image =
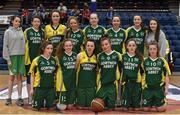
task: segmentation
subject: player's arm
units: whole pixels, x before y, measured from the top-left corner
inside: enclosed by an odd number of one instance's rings
[[[124,29],[125,37],[122,44],[122,53],[123,55],[126,51],[125,42],[127,38],[127,34],[125,30]]]
[[[165,79],[165,93],[167,94],[168,93],[169,79],[169,75],[171,75],[171,72],[169,66],[167,62],[164,58],[162,58],[164,62],[164,67],[166,72]]]
[[[98,72],[96,81],[97,89],[96,91],[97,91],[101,88],[101,84],[100,77],[101,79],[100,71],[101,71],[100,67],[99,54],[97,56],[97,63],[98,69],[99,67],[97,74]]]
[[[31,89],[30,87],[30,94],[33,95],[34,91],[33,87],[34,89],[34,83],[36,71],[37,65],[38,57],[34,59],[30,67],[29,73],[30,75],[31,84],[30,85]]]
[[[85,43],[84,45],[85,35],[83,30],[80,30],[83,38],[83,40],[80,47],[80,52],[84,51]]]
[[[128,39],[128,34],[131,27],[127,28],[125,31],[126,35],[125,44]]]
[[[142,80],[141,78],[142,81],[141,82],[143,90],[145,87],[145,75],[144,62],[141,63],[141,69],[143,70],[139,70],[144,72],[141,72]]]
[[[29,51],[28,40],[27,35],[28,37],[27,33],[28,34],[27,32],[28,30],[27,28],[24,32],[25,44],[25,65],[29,65],[31,62],[30,63]]]
[[[80,63],[81,54],[80,52],[77,56],[75,67],[76,71],[77,70]]]

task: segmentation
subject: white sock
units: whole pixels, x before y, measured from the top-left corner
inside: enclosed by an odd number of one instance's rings
[[[23,97],[20,95],[18,95],[18,99],[21,99]]]

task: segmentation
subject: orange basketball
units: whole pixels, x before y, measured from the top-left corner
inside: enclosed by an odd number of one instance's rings
[[[99,98],[94,98],[96,99],[93,99],[91,103],[91,107],[92,111],[96,112],[100,112],[104,110],[105,104],[103,99]]]

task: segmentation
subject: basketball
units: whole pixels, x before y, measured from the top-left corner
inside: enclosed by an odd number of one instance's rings
[[[99,98],[94,98],[96,99],[93,99],[91,103],[91,107],[92,111],[96,112],[100,112],[104,110],[105,104],[103,99]]]

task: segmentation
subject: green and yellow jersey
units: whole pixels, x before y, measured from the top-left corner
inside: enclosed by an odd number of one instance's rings
[[[82,88],[91,88],[96,86],[97,72],[97,59],[95,55],[93,55],[90,57],[87,56],[86,51],[84,51],[80,53],[79,64],[78,62],[77,69],[77,80],[76,78],[77,83],[77,87]]]
[[[165,81],[165,73],[169,75],[171,75],[171,71],[170,70],[167,62],[164,58],[160,57],[155,58],[157,59],[151,59],[153,58],[149,57],[145,59],[143,65],[142,63],[143,67],[145,76],[144,75],[145,87],[156,87],[164,85]]]
[[[34,84],[33,82],[34,87],[47,88],[51,88],[55,87],[55,79],[57,78],[55,78],[57,67],[57,62],[54,57],[51,56],[49,59],[45,58],[42,54],[41,56],[36,57],[33,61],[30,68],[29,72],[31,75],[31,77],[34,77]]]
[[[41,29],[38,31],[36,30],[32,27],[28,28],[24,31],[25,42],[26,44],[25,55],[25,65],[27,65],[31,64],[31,63],[35,57],[37,57],[39,54],[39,49],[41,44],[44,39],[44,31],[45,30]]]
[[[112,28],[111,28],[107,30],[107,33],[111,41],[112,47],[112,49],[116,51],[121,53],[121,54],[125,52],[125,42],[124,44],[126,37],[126,33],[124,29],[120,28],[116,31]]]
[[[66,33],[65,39],[66,38],[70,38],[73,42],[73,50],[75,53],[79,53],[82,49],[83,51],[83,46],[84,36],[85,38],[83,31],[79,29],[76,31],[75,32],[70,29],[68,29]]]
[[[89,25],[85,27],[83,31],[84,31],[85,37],[87,39],[93,39],[95,41],[96,45],[96,49],[97,53],[100,53],[101,52],[101,48],[100,41],[101,37],[106,33],[106,29],[102,26],[99,25],[95,28],[93,28],[93,27]]]
[[[138,47],[138,50],[143,56],[144,52],[144,46],[145,42],[146,30],[143,28],[138,29],[138,30],[133,26],[131,27],[130,27],[126,30],[127,34],[127,38],[126,41],[129,39],[134,38]]]
[[[60,24],[55,28],[50,24],[48,25],[46,25],[45,28],[45,39],[51,41],[53,43],[54,47],[55,49],[56,47],[59,43],[63,41],[65,33],[66,27],[65,25]]]
[[[141,83],[142,80],[141,75],[141,71],[142,67],[141,66],[142,62],[138,56],[137,55],[133,56],[132,56],[127,53],[126,53],[122,55],[122,62],[121,60],[122,64],[122,82],[123,84],[129,81],[134,81],[140,83]]]
[[[73,52],[71,53],[73,54],[69,55],[65,53],[63,53],[63,54],[60,61],[59,60],[60,64],[63,78],[63,80],[65,87],[67,90],[72,89],[76,87],[76,74],[75,65],[77,54]]]
[[[117,52],[113,50],[110,54],[108,54],[104,52],[103,52],[99,54],[98,55],[98,63],[100,70],[100,80],[102,85],[115,82],[115,81],[120,79],[119,65],[121,58],[121,57],[120,53]]]

